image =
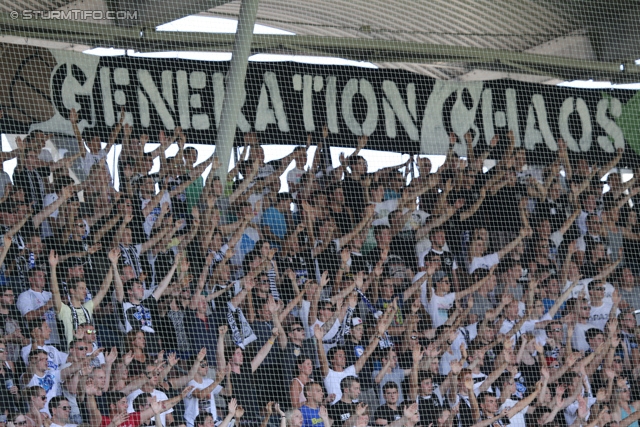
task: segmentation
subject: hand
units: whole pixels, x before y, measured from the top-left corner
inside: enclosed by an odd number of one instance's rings
[[[320,406],[319,411],[319,415],[323,420],[328,419],[328,412],[326,407],[324,406]]]
[[[362,149],[366,146],[368,140],[368,136],[367,135],[363,135],[359,137],[358,136],[357,143],[358,141],[357,148],[361,150]]]
[[[188,386],[184,388],[180,394],[183,400],[186,396],[190,395],[195,388],[196,387],[190,386]]]
[[[106,364],[113,364],[117,358],[118,354],[117,348],[116,347],[112,347],[110,351],[110,352],[105,355],[105,360]]]
[[[473,391],[474,382],[472,378],[466,378],[464,382],[464,385],[466,389],[470,392],[474,392]]]
[[[269,402],[268,402],[265,408],[265,411],[267,415],[267,417],[270,417],[272,415],[273,411],[273,404],[274,406],[275,402],[271,401]]]
[[[219,337],[222,337],[227,333],[228,329],[228,325],[223,325],[218,328],[219,333]]]
[[[230,372],[231,367],[230,364],[227,364],[224,369],[217,369],[216,372],[216,382],[221,383],[224,379]]]
[[[449,141],[450,147],[453,147],[457,142],[457,137],[455,133],[451,132],[449,135]]]
[[[119,426],[128,421],[129,415],[129,414],[125,412],[123,413],[118,414],[111,418],[111,422],[108,426]]]
[[[356,408],[356,415],[360,416],[363,415],[368,407],[368,405],[363,403],[359,403]]]
[[[325,400],[328,404],[329,403],[333,402],[336,398],[336,397],[335,393],[330,393]]]
[[[235,414],[237,407],[237,400],[234,398],[233,398],[229,401],[228,406],[228,414]],[[271,401],[270,403],[272,403]]]
[[[100,244],[95,244],[97,245],[93,245],[88,248],[87,252],[91,255],[95,254],[96,252],[102,248],[102,245]]]
[[[280,407],[279,403],[276,403],[275,405],[275,409],[278,414],[282,417],[286,416],[285,415],[285,414]]]
[[[245,411],[241,405],[239,405],[236,407],[235,414],[235,418],[238,420],[243,416]]]
[[[315,325],[314,328],[313,333],[314,331],[314,337],[321,343],[324,336],[324,332],[321,326],[319,325]]]
[[[59,260],[58,256],[54,250],[51,250],[49,256],[49,263],[52,268],[55,268],[58,264]]]
[[[324,271],[322,274],[320,283],[319,285],[321,289],[325,287],[329,282],[329,278],[328,271]]]
[[[542,379],[548,382],[550,375],[549,369],[545,366],[543,366],[540,370]]]
[[[577,399],[578,403],[578,415],[580,419],[585,420],[589,412],[586,401],[582,395],[578,395]]]
[[[413,403],[412,405],[406,406],[403,412],[403,416],[406,418],[410,418],[414,416],[418,411],[418,405],[417,403]]]
[[[272,315],[272,316],[276,315],[276,314],[278,310],[278,306],[272,295],[269,295],[269,296],[267,300],[267,306],[268,310]]]
[[[616,376],[616,375],[615,371],[609,368],[605,368],[605,374],[607,378],[613,380]]]
[[[196,359],[198,362],[202,362],[205,358],[207,353],[206,347],[202,347],[198,354],[197,355]]]
[[[73,125],[77,124],[78,119],[78,115],[76,110],[74,109],[76,108],[72,108],[69,113],[69,120]]]
[[[123,358],[125,365],[129,365],[133,360],[133,353],[132,351],[128,351],[123,357]]]

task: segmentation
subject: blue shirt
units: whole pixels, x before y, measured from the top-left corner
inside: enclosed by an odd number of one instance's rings
[[[279,238],[285,237],[287,230],[287,226],[286,222],[285,217],[281,212],[274,208],[270,207],[264,211],[262,218],[262,226],[269,226],[270,232]]]
[[[547,298],[543,299],[544,312],[546,315],[551,308],[555,303],[555,301],[556,300],[546,299]],[[566,306],[566,302],[562,304],[562,305],[555,315],[554,314],[553,320],[557,320],[561,319],[561,314],[564,310]]]
[[[313,409],[305,405],[303,405],[300,409],[303,416],[303,422],[302,427],[324,427],[323,421],[319,414],[319,409]]]

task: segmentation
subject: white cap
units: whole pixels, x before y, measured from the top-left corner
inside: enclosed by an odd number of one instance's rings
[[[353,317],[352,320],[352,326],[354,327],[363,324],[363,322],[361,318],[357,317]]]

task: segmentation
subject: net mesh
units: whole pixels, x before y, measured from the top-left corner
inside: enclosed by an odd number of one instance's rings
[[[538,1],[259,1],[74,2],[33,0],[28,2],[0,1],[0,129],[2,136],[0,183],[0,331],[0,423],[13,427],[223,426],[362,427],[378,425],[439,427],[504,426],[636,426],[640,413],[639,349],[636,336],[640,263],[636,176],[640,140],[636,27],[640,9],[634,2]]]

